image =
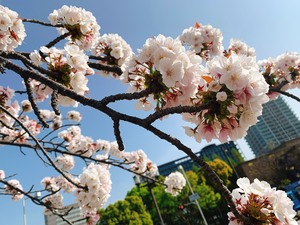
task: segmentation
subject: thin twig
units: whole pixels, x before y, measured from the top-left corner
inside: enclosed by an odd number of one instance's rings
[[[58,172],[68,181],[72,184],[79,188],[86,189],[86,187],[81,186],[76,183],[71,179],[67,176],[65,174],[61,169],[59,169],[47,153],[36,137],[28,130],[20,120],[13,115],[1,105],[0,104],[0,109],[2,110],[12,118],[24,129],[37,145],[37,146],[42,152],[49,162],[54,169]]]
[[[34,23],[39,24],[44,26],[57,27],[59,28],[64,27],[62,24],[53,25],[50,23],[43,22],[38,20],[33,19],[29,19],[23,18],[22,21],[25,22]]]
[[[52,41],[45,45],[45,47],[50,48],[52,47],[59,42],[63,40],[67,37],[71,35],[71,33],[69,32],[66,33],[56,38]]]

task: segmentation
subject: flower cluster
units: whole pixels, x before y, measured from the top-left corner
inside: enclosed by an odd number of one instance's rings
[[[235,54],[248,56],[253,57],[257,56],[256,55],[255,49],[249,46],[245,43],[240,40],[236,39],[231,39],[230,42],[229,48],[229,52],[234,52]]]
[[[135,172],[136,173],[142,174],[146,174],[146,172],[149,172],[149,176],[153,176],[157,174],[157,169],[156,165],[151,162],[148,158],[144,151],[140,149],[140,150],[135,151],[131,152],[124,152],[123,155],[122,155],[125,160],[125,162],[128,162],[131,166],[131,170]]]
[[[18,180],[14,179],[10,180],[8,182],[9,185],[5,185],[4,190],[4,192],[10,195],[12,195],[12,199],[16,201],[17,201],[23,198],[23,194],[19,191],[17,190],[23,190],[22,186]]]
[[[9,185],[5,185],[4,188],[4,193],[7,194],[12,195],[12,199],[16,201],[17,201],[23,198],[23,195],[19,190],[23,190],[22,186],[18,180],[14,179],[10,180],[8,182]],[[4,170],[0,170],[0,180],[4,180],[5,178],[5,172]],[[15,189],[16,187],[18,190]]]
[[[98,222],[100,218],[100,214],[98,210],[97,212],[88,212],[83,216],[88,219],[86,219],[86,224],[89,225],[96,225]]]
[[[180,172],[177,171],[172,173],[165,178],[165,182],[163,183],[167,186],[165,190],[165,191],[173,195],[174,196],[178,195],[179,193],[186,184],[186,181],[184,177]]]
[[[18,118],[29,131],[34,135],[40,134],[40,126],[35,120],[31,120],[28,116],[19,116],[20,111],[20,107],[17,101],[11,102],[14,95],[14,90],[7,87],[7,88],[0,86],[0,105],[4,107],[8,112],[12,114],[13,118],[5,112],[0,109],[0,130],[1,136],[3,140],[8,142],[13,141],[19,143],[23,143],[27,141],[29,134],[23,129],[15,129],[13,126],[15,122],[13,117]]]
[[[270,86],[284,90],[295,88],[300,88],[300,75],[299,71],[300,65],[300,54],[293,52],[289,52],[281,55],[275,58],[271,58],[259,61],[258,63],[263,74],[266,80]],[[271,99],[276,99],[279,95],[279,93],[270,91],[268,94]]]
[[[59,137],[63,139],[67,142],[67,146],[66,148],[69,152],[88,157],[92,156],[95,153],[99,150],[101,150],[100,146],[91,138],[83,135],[82,136],[80,127],[76,126],[72,126],[69,128],[59,133],[58,136]]]
[[[79,184],[79,180],[78,177],[76,177],[70,174],[66,173],[65,175],[68,179],[72,181],[74,183],[69,182],[64,176],[50,177],[45,177],[41,180],[41,184],[44,188],[46,190],[49,192],[55,193],[59,191],[59,190],[63,190],[67,193],[69,193],[74,192],[76,188],[74,184]]]
[[[95,212],[105,204],[110,195],[111,187],[111,183],[110,174],[107,166],[91,163],[83,172],[80,176],[80,184],[87,189],[77,189],[77,195],[76,193],[78,203],[81,208],[84,212]]]
[[[64,28],[57,28],[60,34],[64,34],[68,32],[70,33],[70,43],[73,43],[77,45],[82,49],[89,50],[94,47],[100,34],[99,31],[100,27],[92,13],[84,9],[73,6],[68,6],[64,5],[62,8],[53,11],[48,17],[52,25],[62,25]]]
[[[58,192],[55,193],[50,195],[44,198],[43,201],[47,206],[52,208],[54,211],[58,211],[62,209],[63,209],[63,196]],[[47,208],[45,208],[44,214],[47,215],[47,214],[51,214],[51,210],[50,210]]]
[[[81,114],[79,114],[81,113],[73,110],[72,110],[68,112],[67,115],[67,119],[70,120],[77,122],[80,122],[82,118]]]
[[[73,156],[69,155],[61,155],[57,157],[55,163],[58,167],[64,171],[68,171],[75,167],[75,161]]]
[[[25,29],[22,20],[21,20],[16,12],[11,10],[4,6],[0,5],[0,37],[1,35],[0,44],[0,50],[5,51],[11,51],[15,49],[17,46],[22,44],[22,42],[26,36]]]
[[[246,216],[252,220],[253,224],[262,225],[297,225],[297,222],[293,219],[296,213],[293,209],[293,203],[290,198],[288,198],[285,192],[271,187],[267,182],[256,179],[251,184],[248,178],[240,178],[237,182],[239,188],[233,190],[232,193],[233,199],[236,205],[238,212],[242,215]],[[230,222],[229,225],[243,225],[244,223],[237,218],[231,212],[227,214]]]
[[[93,50],[93,54],[97,56],[101,56],[103,57],[102,61],[103,61],[109,65],[113,65],[122,66],[127,59],[133,54],[131,47],[127,44],[123,38],[117,34],[104,34],[98,39],[98,43],[96,46]]]
[[[14,97],[14,90],[8,87],[6,87],[0,86],[0,105],[3,107],[12,114],[12,115],[17,117],[20,109],[19,105],[17,101],[12,102],[12,98]],[[1,110],[0,111],[0,119],[1,123],[0,124],[0,128],[3,126],[12,126],[14,122],[13,118],[12,118],[7,114]]]
[[[21,102],[21,107],[24,112],[28,112],[32,111],[32,106],[29,100],[26,99]]]
[[[190,46],[190,49],[200,56],[204,59],[207,60],[212,58],[213,57],[211,56],[223,54],[222,53],[224,49],[222,43],[223,37],[221,32],[219,29],[215,28],[210,25],[202,25],[198,23],[196,23],[195,27],[191,27],[189,28],[184,30],[183,32],[179,37],[183,44]]]
[[[167,107],[190,104],[190,96],[196,92],[198,85],[204,85],[205,80],[201,78],[201,72],[200,68],[202,61],[200,57],[185,49],[179,40],[168,37],[159,34],[157,37],[148,39],[143,47],[139,52],[138,56],[132,56],[132,59],[125,63],[123,70],[123,74],[121,78],[124,82],[130,84],[130,91],[137,92],[147,89],[152,89],[152,94],[147,97],[140,99],[136,108],[150,109],[152,107],[149,99],[153,99],[156,103],[156,109]]]
[[[66,45],[63,50],[54,47],[50,48],[42,47],[39,50],[47,56],[44,58],[41,57],[38,51],[35,51],[29,55],[31,59],[36,66],[41,65],[44,60],[47,63],[48,69],[52,72],[49,76],[49,78],[55,81],[60,83],[76,92],[80,95],[83,95],[89,90],[87,86],[88,81],[86,75],[95,73],[87,64],[88,56],[84,54],[83,50],[79,49],[78,45]],[[46,99],[53,91],[37,81],[33,80],[31,82],[31,86],[36,96],[37,100],[42,101]],[[59,95],[58,98],[58,103],[62,105],[68,106],[70,105],[77,106],[77,102],[65,96]]]
[[[187,135],[195,137],[199,142],[203,137],[209,142],[214,138],[219,139],[222,143],[229,139],[236,140],[246,135],[248,128],[257,122],[257,117],[261,115],[262,111],[262,104],[266,103],[269,99],[266,94],[268,91],[268,85],[259,71],[255,58],[245,50],[237,50],[235,43],[232,42],[230,51],[224,55],[217,56],[207,62],[205,70],[207,75],[206,79],[207,81],[207,88],[199,88],[193,100],[193,105],[207,105],[207,109],[194,114],[185,114],[184,117],[185,120],[196,124],[195,128],[185,127]],[[245,43],[243,48],[239,49],[245,49]],[[238,46],[241,46],[240,41]]]

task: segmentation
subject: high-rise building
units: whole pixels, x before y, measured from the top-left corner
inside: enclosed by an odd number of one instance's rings
[[[202,159],[211,161],[216,157],[220,158],[228,164],[230,165],[234,162],[236,162],[240,160],[237,155],[236,153],[238,152],[240,156],[244,158],[236,145],[233,141],[229,141],[229,142],[218,145],[214,144],[209,145],[201,149],[199,152],[195,153],[196,155]],[[165,176],[166,176],[173,172],[178,171],[178,166],[180,165],[187,171],[191,170],[193,166],[198,166],[187,156],[175,160],[162,165],[158,166],[159,174]]]
[[[247,142],[251,148],[256,157],[257,157],[270,152],[281,144],[287,141],[300,137],[300,122],[297,117],[289,107],[282,97],[278,97],[277,99],[264,104],[263,109],[262,115],[258,118],[259,122],[248,130],[248,133],[245,138]]]
[[[64,209],[59,212],[62,213],[68,213],[65,217],[67,220],[72,221],[77,221],[72,224],[76,225],[86,225],[86,220],[83,219],[82,214],[77,204],[76,203],[64,207]],[[45,225],[65,225],[70,224],[65,221],[64,221],[58,216],[51,213],[48,213],[44,215],[45,221]]]

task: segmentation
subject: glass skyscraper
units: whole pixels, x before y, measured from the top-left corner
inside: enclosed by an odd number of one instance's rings
[[[233,159],[233,162],[237,162],[240,160],[234,152],[237,151],[241,156],[244,160],[244,157],[241,152],[233,141],[229,141],[229,142],[218,145],[214,144],[211,144],[201,149],[199,152],[195,153],[199,158],[210,161],[213,161],[215,157],[217,157],[221,159],[227,163],[227,164],[231,165]],[[165,176],[167,176],[172,172],[178,171],[178,166],[180,165],[187,171],[192,170],[193,165],[194,166],[198,167],[198,165],[191,160],[190,157],[186,156],[175,160],[158,166],[159,174]]]
[[[289,107],[282,97],[278,97],[277,99],[269,102],[263,105],[263,111],[262,116],[259,117],[259,122],[248,130],[248,133],[245,138],[247,142],[251,148],[256,157],[257,157],[270,152],[281,144],[287,141],[300,137],[300,122],[297,117]]]

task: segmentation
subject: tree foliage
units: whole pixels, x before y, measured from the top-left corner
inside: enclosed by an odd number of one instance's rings
[[[222,180],[226,186],[230,185],[230,177],[232,176],[233,172],[233,170],[227,163],[220,159],[216,158],[212,161],[208,162],[208,163],[210,166],[218,175]]]
[[[138,187],[133,187],[127,194],[127,196],[138,196],[142,198],[147,210],[149,211],[155,224],[161,224],[152,198],[149,191],[149,187],[152,188],[155,198],[157,202],[163,219],[166,224],[196,224],[200,223],[202,219],[199,216],[199,212],[195,204],[190,202],[189,197],[191,194],[189,187],[186,185],[178,196],[173,196],[168,193],[164,192],[165,187],[162,185],[156,184],[158,185],[149,186],[145,183]],[[221,199],[221,195],[215,191],[212,187],[201,181],[196,173],[192,171],[187,171],[187,176],[195,193],[198,193],[200,197],[198,200],[201,207],[205,213],[211,214],[217,212],[217,206]],[[181,209],[182,205],[185,209]]]
[[[145,207],[141,198],[137,196],[128,196],[123,200],[118,201],[115,203],[110,205],[104,209],[100,210],[101,219],[98,223],[98,225],[119,225],[123,224],[134,225],[153,225],[150,214],[146,211]]]

